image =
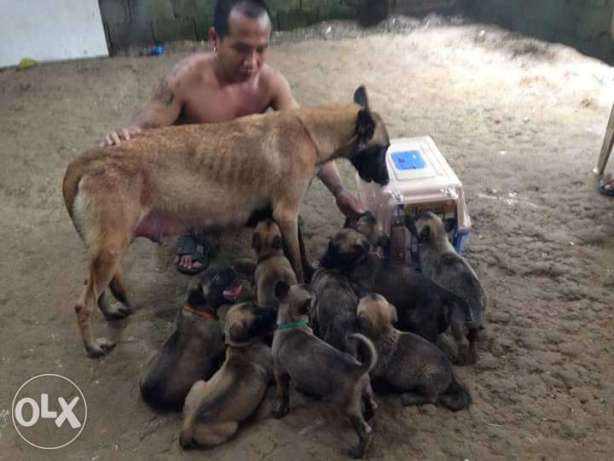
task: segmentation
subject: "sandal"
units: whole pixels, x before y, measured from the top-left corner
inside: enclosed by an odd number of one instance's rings
[[[177,242],[177,254],[178,260],[176,264],[176,267],[179,272],[188,275],[194,275],[199,273],[206,269],[209,263],[210,245],[206,238],[203,234],[185,234],[187,235],[180,236]],[[198,262],[201,266],[189,268],[180,265],[181,257],[190,255],[193,263]]]
[[[610,197],[614,197],[614,180],[611,175],[607,175],[599,179],[598,187],[598,191],[602,194]]]

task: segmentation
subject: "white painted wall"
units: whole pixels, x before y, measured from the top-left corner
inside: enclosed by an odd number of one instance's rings
[[[109,56],[99,8],[98,0],[0,0],[0,67],[16,65],[22,58],[27,57],[42,61],[63,60],[99,56]]]

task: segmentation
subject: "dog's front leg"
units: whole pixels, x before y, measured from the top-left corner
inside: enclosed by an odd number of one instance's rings
[[[288,374],[276,369],[274,373],[275,374],[276,388],[276,396],[273,408],[273,415],[277,418],[282,418],[289,412],[289,388],[290,378]]]
[[[304,283],[304,277],[298,234],[298,215],[297,210],[282,209],[274,211],[274,218],[279,226],[289,251],[289,258],[295,272],[298,283]]]

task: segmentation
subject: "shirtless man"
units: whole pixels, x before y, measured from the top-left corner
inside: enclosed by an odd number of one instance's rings
[[[274,110],[286,110],[298,107],[287,81],[282,74],[265,64],[265,56],[272,30],[272,26],[265,2],[261,0],[217,0],[214,14],[214,25],[209,31],[209,41],[213,46],[213,52],[192,55],[179,62],[169,75],[162,79],[152,99],[136,117],[129,127],[109,133],[102,145],[116,145],[145,129],[185,123],[207,123],[227,121],[242,116],[263,112],[270,108]],[[362,214],[366,209],[360,201],[345,189],[335,163],[330,161],[321,168],[318,176],[334,196],[341,212],[348,216]],[[183,273],[196,273],[205,268],[206,258],[203,248],[207,245],[200,234],[181,236],[176,260],[177,268]]]

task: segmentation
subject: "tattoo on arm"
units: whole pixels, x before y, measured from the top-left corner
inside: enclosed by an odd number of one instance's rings
[[[169,86],[167,81],[164,77],[160,82],[160,83],[155,92],[153,97],[154,101],[160,102],[166,106],[171,106],[175,100],[175,95]]]

